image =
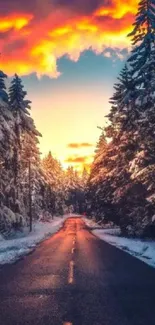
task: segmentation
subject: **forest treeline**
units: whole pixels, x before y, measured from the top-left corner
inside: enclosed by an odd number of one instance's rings
[[[41,135],[36,128],[34,121],[30,115],[31,101],[27,99],[27,93],[24,89],[21,79],[16,75],[11,82],[9,89],[6,90],[5,80],[8,77],[0,70],[0,232],[7,236],[14,229],[22,229],[22,227],[30,224],[30,213],[33,221],[43,218],[49,218],[55,215],[61,215],[75,210],[81,214],[84,209],[84,191],[88,175],[85,168],[81,177],[71,166],[65,171],[62,167],[60,162],[52,156],[51,152],[45,157],[41,159],[38,145]]]
[[[123,233],[138,236],[146,235],[155,236],[155,1],[151,0],[143,0],[139,2],[138,10],[132,32],[128,35],[131,39],[132,43],[132,51],[114,86],[114,94],[110,100],[111,108],[108,118],[108,126],[104,128],[96,149],[95,158],[92,166],[87,188],[88,214],[94,214],[99,219],[111,220],[120,225]]]

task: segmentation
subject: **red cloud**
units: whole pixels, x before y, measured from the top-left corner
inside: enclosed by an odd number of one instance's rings
[[[54,1],[50,2],[46,0],[42,1],[40,0],[28,1],[22,5],[23,2],[7,0],[5,0],[5,5],[0,14],[0,36],[1,62],[1,68],[10,75],[17,73],[23,75],[29,74],[35,72],[39,75],[45,74],[56,78],[60,74],[57,67],[57,59],[65,55],[71,59],[76,61],[84,50],[91,49],[97,53],[102,53],[107,48],[121,49],[129,46],[129,41],[126,36],[131,29],[131,25],[134,19],[134,15],[137,9],[138,0],[130,0],[126,3],[119,0],[114,0],[105,5],[104,0],[97,1],[97,6],[93,6],[93,1],[86,1],[84,6],[80,5],[81,0],[74,0],[71,7],[69,0],[65,2],[66,6],[62,5],[63,1]],[[74,9],[79,8],[79,10]]]

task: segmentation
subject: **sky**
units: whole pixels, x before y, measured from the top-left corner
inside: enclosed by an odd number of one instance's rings
[[[42,134],[40,141],[40,150],[43,157],[50,150],[54,156],[60,160],[65,168],[70,164],[77,169],[89,166],[93,159],[95,146],[101,132],[96,126],[104,126],[106,122],[106,115],[110,109],[109,100],[113,93],[113,86],[124,63],[130,50],[130,41],[127,35],[132,29],[132,25],[137,9],[138,0],[130,0],[126,1],[116,0],[30,0],[25,1],[19,0],[0,0],[0,49],[1,55],[0,59],[1,69],[11,78],[16,72],[22,79],[29,98],[32,102],[32,116],[38,129]]]

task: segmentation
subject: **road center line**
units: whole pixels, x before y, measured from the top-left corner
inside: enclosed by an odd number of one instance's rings
[[[74,268],[75,264],[73,260],[71,260],[69,264],[69,268],[68,283],[71,284],[72,284],[74,280]]]
[[[74,246],[71,251],[72,253],[73,254],[75,250]]]

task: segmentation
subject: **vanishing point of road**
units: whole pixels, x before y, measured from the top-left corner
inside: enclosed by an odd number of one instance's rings
[[[72,217],[66,220],[61,230],[43,243],[39,245],[35,251],[14,264],[1,267],[0,272],[0,325],[155,325],[155,270],[137,259],[95,237],[89,230],[81,219]]]

